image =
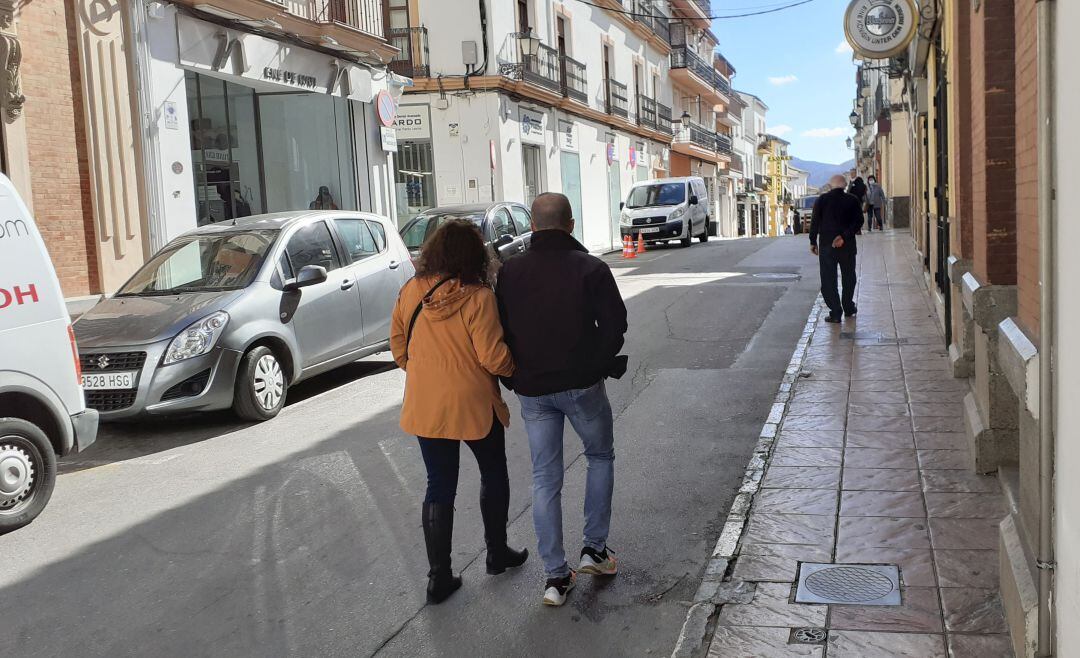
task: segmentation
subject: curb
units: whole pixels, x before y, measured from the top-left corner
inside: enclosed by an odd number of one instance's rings
[[[800,374],[808,346],[815,332],[823,301],[819,294],[813,305],[806,323],[781,382],[769,415],[759,435],[757,444],[746,468],[740,489],[733,502],[723,528],[707,564],[703,577],[690,608],[672,654],[671,658],[690,658],[699,654],[708,633],[709,620],[720,605],[746,593],[742,587],[725,581],[728,568],[737,557],[741,539],[745,531],[753,499],[758,491],[782,421],[792,394],[793,387]]]

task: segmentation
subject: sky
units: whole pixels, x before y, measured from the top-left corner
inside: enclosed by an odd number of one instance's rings
[[[738,71],[732,82],[735,89],[755,94],[768,105],[767,124],[769,131],[790,142],[789,153],[798,158],[829,163],[841,163],[853,157],[844,140],[853,134],[849,120],[854,95],[855,68],[843,32],[843,18],[847,0],[812,0],[807,4],[760,16],[714,20],[713,31],[719,38],[719,49]],[[747,13],[779,7],[797,0],[711,0],[713,16]]]

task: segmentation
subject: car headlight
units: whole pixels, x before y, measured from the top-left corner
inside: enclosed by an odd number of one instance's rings
[[[687,211],[687,207],[679,207],[672,212],[669,217],[669,220],[676,220],[680,219],[685,215]]]
[[[620,223],[628,226],[632,224],[632,220],[627,213],[623,212],[620,216]]]
[[[190,325],[172,340],[165,354],[163,364],[167,365],[205,354],[213,348],[223,331],[229,319],[229,315],[224,311],[218,311]]]

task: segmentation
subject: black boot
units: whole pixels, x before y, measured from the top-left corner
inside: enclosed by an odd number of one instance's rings
[[[494,494],[482,484],[480,495],[480,505],[485,531],[485,541],[487,549],[486,568],[488,574],[495,575],[503,573],[506,569],[520,567],[527,559],[529,554],[527,549],[516,551],[508,547],[506,530],[509,503],[508,488],[499,493]]]
[[[427,602],[431,604],[440,604],[462,585],[460,577],[454,576],[451,569],[451,552],[453,528],[454,509],[452,504],[429,503],[425,502],[422,511],[422,522],[430,569],[428,575]]]

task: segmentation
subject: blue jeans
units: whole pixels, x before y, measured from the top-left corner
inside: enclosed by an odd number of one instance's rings
[[[587,462],[587,476],[584,506],[585,521],[583,544],[599,552],[605,548],[609,530],[614,479],[613,416],[605,385],[602,381],[591,388],[567,391],[535,397],[519,395],[522,415],[529,440],[533,466],[533,516],[539,551],[548,578],[564,577],[570,573],[563,546],[561,495],[564,475],[563,438],[565,419],[569,420],[582,441]]]

